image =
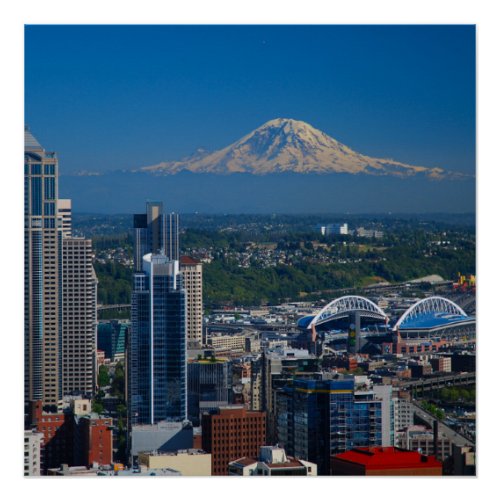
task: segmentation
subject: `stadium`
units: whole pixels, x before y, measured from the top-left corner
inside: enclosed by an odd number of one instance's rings
[[[358,296],[345,296],[332,300],[316,314],[300,318],[297,327],[304,333],[308,332],[313,343],[318,338],[322,341],[342,342],[347,336],[347,332],[355,327],[354,322],[358,321],[359,336],[366,342],[380,344],[394,343],[397,352],[422,352],[436,350],[442,345],[453,343],[467,343],[475,341],[476,317],[468,315],[462,308],[447,298],[436,296],[429,297],[419,300],[408,308],[396,321],[369,299]]]

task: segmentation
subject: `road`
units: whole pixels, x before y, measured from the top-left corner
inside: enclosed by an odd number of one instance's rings
[[[424,410],[414,401],[411,404],[412,412],[427,423],[432,429],[435,420],[437,420],[439,424],[438,427],[439,432],[445,435],[454,444],[458,446],[475,446],[475,443],[457,432],[446,425],[437,419],[431,414]]]

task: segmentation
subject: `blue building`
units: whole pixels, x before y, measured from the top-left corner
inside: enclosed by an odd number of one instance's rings
[[[335,380],[306,380],[296,379],[288,386],[277,392],[277,416],[278,438],[280,446],[284,447],[288,455],[318,464],[318,474],[326,475],[330,474],[330,459],[332,455],[357,447],[382,445],[382,410],[383,400],[378,398],[370,387],[365,385],[366,378],[361,385],[353,378]]]
[[[98,349],[105,352],[105,357],[112,360],[125,356],[125,346],[130,324],[126,321],[111,320],[109,321],[100,321],[98,325],[97,345]]]
[[[162,421],[180,422],[187,418],[186,354],[186,295],[179,269],[179,262],[164,255],[146,254],[142,261],[142,271],[134,274],[131,316],[131,326],[128,347],[128,381],[130,425],[147,424],[155,424]]]

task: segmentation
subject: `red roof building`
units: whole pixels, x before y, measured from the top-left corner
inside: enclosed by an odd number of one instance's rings
[[[426,456],[417,452],[394,447],[369,447],[365,448],[356,448],[340,454],[331,457],[331,469],[332,475],[366,475],[389,476],[431,476],[442,475],[442,463],[432,456]]]
[[[198,260],[189,256],[186,256],[184,255],[180,257],[180,261],[181,265],[197,265],[201,263],[202,262]]]

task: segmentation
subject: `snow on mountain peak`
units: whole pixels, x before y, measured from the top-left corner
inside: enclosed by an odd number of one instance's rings
[[[306,122],[289,118],[277,118],[269,121],[230,145],[220,150],[211,153],[201,152],[177,162],[165,162],[148,167],[144,167],[140,170],[158,174],[173,174],[185,170],[192,172],[226,174],[245,172],[260,175],[283,172],[310,173],[340,173],[380,175],[392,175],[404,177],[422,174],[435,179],[447,176],[444,169],[413,166],[388,159],[373,158],[358,153],[321,131],[316,129]]]

